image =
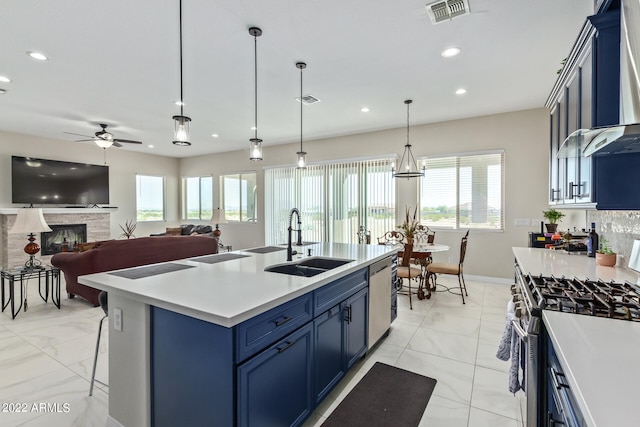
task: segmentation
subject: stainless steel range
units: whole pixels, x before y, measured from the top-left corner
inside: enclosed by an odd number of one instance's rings
[[[553,426],[557,425],[582,426],[582,415],[573,403],[574,399],[569,386],[564,380],[564,375],[555,355],[554,349],[547,337],[541,317],[543,310],[558,311],[573,314],[618,319],[626,321],[640,322],[640,289],[634,284],[628,282],[620,283],[549,276],[535,276],[523,273],[516,263],[516,283],[512,288],[513,298],[516,305],[516,318],[513,325],[526,348],[525,391],[527,398],[527,409],[526,420],[528,426]]]

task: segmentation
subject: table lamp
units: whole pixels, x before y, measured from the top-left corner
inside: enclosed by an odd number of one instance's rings
[[[220,242],[221,231],[219,229],[218,225],[220,224],[227,223],[224,210],[219,208],[217,208],[213,210],[211,221],[211,223],[215,223],[215,230],[213,231],[213,235],[219,239]],[[222,245],[221,241],[219,245]]]
[[[35,236],[34,232],[51,232],[51,229],[44,220],[43,213],[41,208],[23,208],[18,210],[15,222],[10,232],[15,233],[28,233],[28,239],[29,243],[24,247],[24,251],[30,256],[29,260],[25,263],[25,268],[30,269],[41,269],[41,260],[35,259],[35,255],[40,251],[40,247],[35,241]]]

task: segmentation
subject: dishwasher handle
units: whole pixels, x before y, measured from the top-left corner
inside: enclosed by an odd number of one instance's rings
[[[392,263],[392,259],[388,258],[390,259],[385,259],[377,262],[371,265],[369,269],[369,275],[372,276],[381,272],[387,268],[391,267]]]

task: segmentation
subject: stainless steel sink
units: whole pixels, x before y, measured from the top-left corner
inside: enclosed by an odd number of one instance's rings
[[[308,277],[312,277],[316,275],[338,267],[353,261],[353,260],[333,258],[323,257],[312,257],[292,263],[274,265],[266,267],[263,271],[292,275]]]

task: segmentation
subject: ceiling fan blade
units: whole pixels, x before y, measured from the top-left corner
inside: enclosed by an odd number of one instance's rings
[[[114,142],[127,143],[138,144],[142,144],[142,142],[140,141],[129,140],[121,139],[113,139]]]
[[[91,142],[95,141],[95,137],[94,139],[90,139],[78,140],[73,141],[75,142]]]
[[[123,147],[122,145],[115,141],[114,141],[112,145],[116,147]]]
[[[73,133],[67,132],[63,132],[63,133],[71,135],[81,136],[87,138],[93,138],[93,137],[86,135]]]

